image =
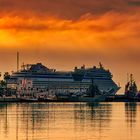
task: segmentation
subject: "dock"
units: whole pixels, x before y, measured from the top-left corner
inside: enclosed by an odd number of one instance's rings
[[[124,95],[114,95],[116,96],[111,96],[106,98],[106,102],[140,102],[140,98],[135,98],[137,97],[132,98],[128,98]]]
[[[0,100],[0,102],[20,102],[20,99],[19,98],[9,97],[1,97]]]
[[[69,100],[67,99],[68,100],[63,99],[59,100],[60,99],[56,100],[49,100],[51,99],[47,100],[25,100],[18,98],[14,97],[10,97],[11,96],[7,97],[0,97],[0,102],[92,102],[92,101],[96,102],[96,100],[86,99],[87,100],[83,99],[75,98],[70,98]],[[140,98],[132,98],[130,99],[129,97],[129,99],[124,95],[117,95],[113,96],[110,96],[105,99],[107,100],[103,100],[104,103],[105,102],[140,102]],[[98,101],[98,102],[102,102],[102,101]]]

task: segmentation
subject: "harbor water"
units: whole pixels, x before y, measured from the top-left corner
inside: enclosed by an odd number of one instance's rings
[[[110,102],[112,103],[97,103],[93,104],[87,103],[0,103],[0,140],[139,140],[140,129],[140,103],[128,103],[120,102],[116,103]]]

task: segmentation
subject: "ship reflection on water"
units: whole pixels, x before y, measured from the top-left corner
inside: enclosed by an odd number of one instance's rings
[[[0,140],[5,140],[9,139],[16,140],[45,140],[43,139],[52,140],[61,140],[65,139],[70,140],[78,140],[80,139],[85,140],[89,139],[112,140],[110,139],[119,140],[127,139],[132,140],[130,139],[138,140],[139,131],[140,123],[140,114],[138,111],[140,108],[140,103],[97,103],[93,104],[85,103],[13,103],[7,104],[2,102],[0,105]]]
[[[125,103],[125,112],[127,125],[129,125],[131,129],[136,123],[137,117],[137,115],[136,117],[137,113],[137,103],[135,102],[129,102],[131,103],[127,102],[129,103]]]

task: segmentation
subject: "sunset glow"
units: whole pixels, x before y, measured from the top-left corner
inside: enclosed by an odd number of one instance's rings
[[[115,81],[120,82],[123,86],[126,81],[126,73],[133,73],[137,78],[137,82],[140,86],[140,78],[139,74],[140,68],[139,66],[140,56],[140,0],[113,0],[112,2],[105,0],[101,2],[86,0],[55,0],[54,2],[50,0],[26,0],[22,1],[14,0],[0,0],[0,9],[1,13],[0,18],[0,52],[1,56],[0,67],[5,71],[16,70],[16,51],[19,51],[21,55],[21,62],[32,63],[41,62],[50,67],[66,70],[71,70],[75,65],[79,66],[84,63],[88,66],[97,65],[99,61],[100,61],[113,72]],[[4,66],[4,63],[9,66]]]

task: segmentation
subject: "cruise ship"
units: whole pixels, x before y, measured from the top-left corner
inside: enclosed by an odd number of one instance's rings
[[[73,71],[68,72],[58,71],[54,69],[51,69],[47,67],[40,63],[36,63],[38,64],[31,64],[23,65],[19,71],[15,72],[14,72],[10,75],[10,79],[8,81],[8,87],[11,88],[17,89],[18,91],[27,90],[50,90],[55,92],[59,92],[68,93],[66,92],[73,93],[82,93],[86,92],[89,87],[90,86],[92,81],[96,84],[101,91],[106,92],[111,91],[109,95],[115,95],[120,88],[116,83],[112,80],[113,76],[110,71],[105,69],[101,63],[100,63],[98,67],[94,66],[90,68],[86,68],[84,64],[81,68],[75,67]]]

